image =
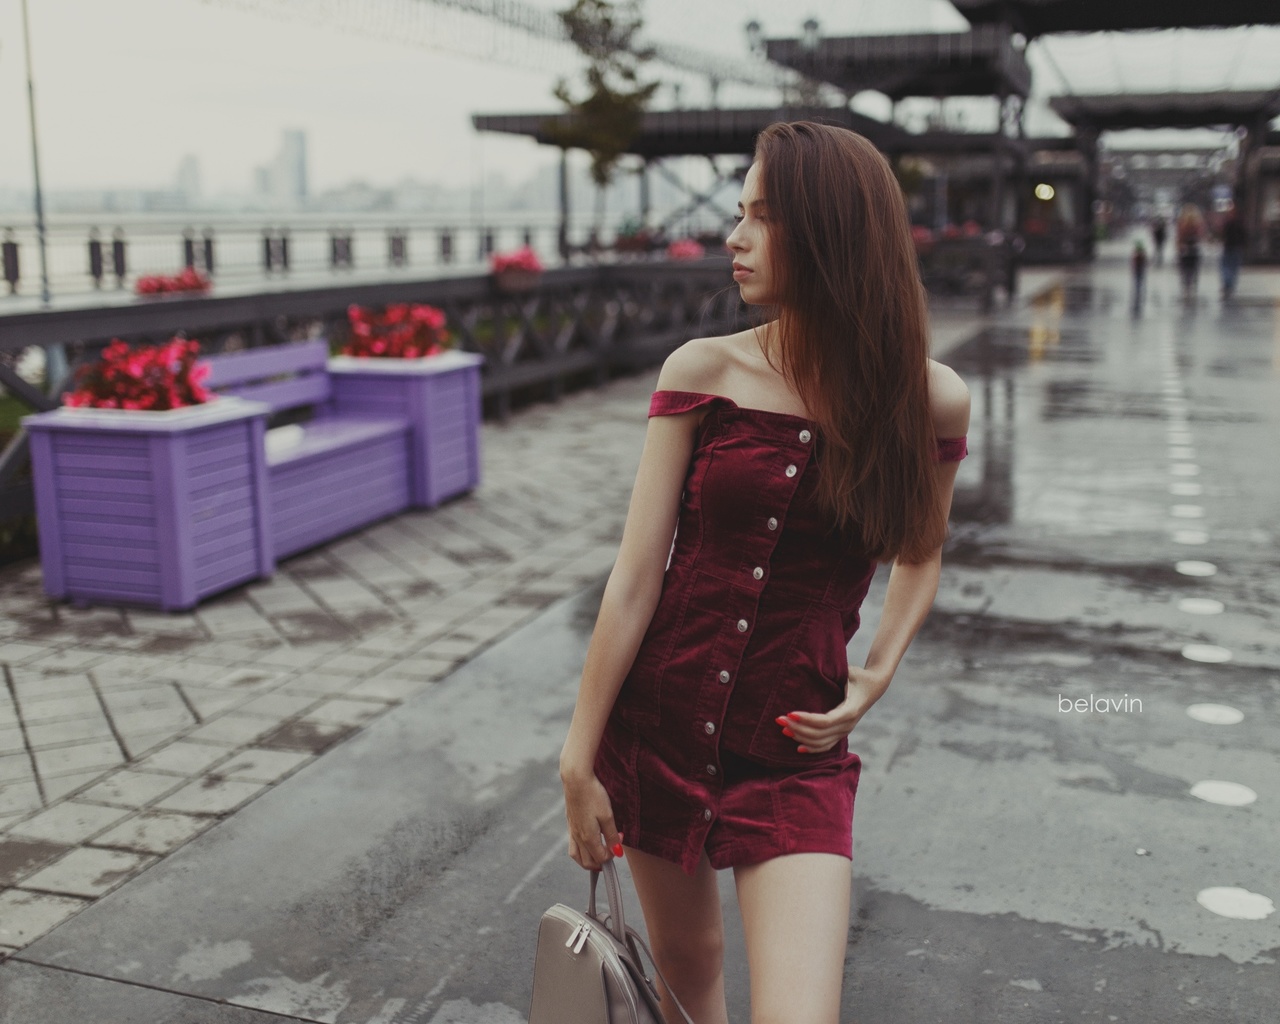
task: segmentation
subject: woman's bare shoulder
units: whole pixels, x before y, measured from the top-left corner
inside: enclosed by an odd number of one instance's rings
[[[929,389],[931,413],[937,435],[941,437],[956,437],[966,435],[969,426],[970,403],[969,391],[962,378],[952,368],[934,360],[929,360]]]
[[[728,357],[726,346],[728,339],[721,337],[691,338],[671,352],[665,359],[658,378],[656,389],[718,394],[718,388],[723,376]]]

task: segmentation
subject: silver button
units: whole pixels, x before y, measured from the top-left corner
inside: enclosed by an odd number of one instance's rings
[[[704,820],[709,821],[712,819],[712,811],[708,808],[709,809],[704,809],[703,814]]]
[[[719,673],[719,680],[721,683],[725,683],[729,682],[730,678],[730,673],[726,670],[721,670]]]
[[[757,580],[762,579],[764,572],[762,568],[757,566],[753,569],[752,573],[753,577]]]
[[[713,764],[708,764],[706,767],[707,774],[713,776],[717,774],[717,767]]]
[[[791,464],[786,467],[785,474],[788,477],[794,477],[797,471],[795,464]]]
[[[740,632],[744,632],[748,629],[748,624],[747,620],[743,619],[739,619],[737,623],[737,627]]]
[[[775,517],[770,517],[767,521],[767,525],[768,529],[772,531],[777,529],[778,521]]]
[[[713,722],[707,721],[704,726],[704,731],[709,735],[714,734],[716,726]]]
[[[812,436],[809,430],[805,429],[800,431],[799,435],[799,439],[803,442],[809,442]]]

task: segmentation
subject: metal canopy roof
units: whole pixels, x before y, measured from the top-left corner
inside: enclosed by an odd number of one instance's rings
[[[765,126],[776,121],[814,120],[843,126],[865,136],[878,147],[887,148],[899,137],[908,135],[897,127],[842,108],[785,108],[650,111],[643,115],[641,130],[628,148],[628,153],[649,159],[679,156],[730,154],[750,155],[754,149],[756,137]],[[548,126],[565,124],[568,114],[476,114],[471,118],[476,129],[529,136],[542,144],[559,145],[547,132]]]
[[[800,39],[767,39],[766,52],[769,59],[831,84],[851,94],[870,88],[896,99],[917,96],[993,96],[1007,94],[1027,97],[1031,87],[1031,73],[1022,52],[1014,46],[1009,33],[997,25],[960,33],[922,33],[881,36],[857,36],[821,38],[810,48]]]
[[[1052,97],[1049,102],[1055,113],[1074,126],[1098,131],[1141,128],[1187,128],[1227,125],[1251,127],[1280,115],[1280,90],[1267,91],[1224,91],[1208,93],[1184,93],[1077,95]]]
[[[1168,29],[1173,28],[1219,28],[1280,24],[1280,5],[1274,0],[1164,0],[1158,3],[1127,0],[952,0],[952,4],[972,25],[1005,23],[1029,37],[1058,33]]]

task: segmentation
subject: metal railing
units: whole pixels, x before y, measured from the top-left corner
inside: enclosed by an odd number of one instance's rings
[[[398,302],[428,303],[444,309],[458,348],[486,355],[481,384],[487,412],[505,419],[515,399],[526,396],[557,398],[568,384],[601,384],[613,373],[658,363],[671,349],[690,336],[735,331],[745,323],[745,309],[730,278],[727,258],[715,257],[686,262],[638,262],[547,271],[530,290],[505,292],[489,274],[442,279],[380,282],[220,297],[159,297],[123,305],[14,314],[0,318],[0,384],[32,411],[55,408],[79,366],[91,362],[113,337],[136,343],[163,341],[178,333],[200,340],[206,353],[283,343],[308,337],[326,337],[338,345],[346,335],[348,305],[379,307]],[[32,505],[26,437],[20,430],[0,455],[0,523],[31,513]],[[45,350],[50,384],[42,390],[15,372],[17,355],[36,346]]]

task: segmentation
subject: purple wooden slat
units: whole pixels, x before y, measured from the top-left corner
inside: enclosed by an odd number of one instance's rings
[[[161,570],[161,607],[165,610],[189,609],[196,601],[194,582],[190,575],[192,561],[188,501],[185,483],[185,466],[180,458],[180,438],[163,436],[151,438],[157,513],[157,533],[159,558]]]
[[[67,597],[61,536],[59,525],[63,510],[59,506],[58,488],[53,470],[52,435],[42,431],[31,431],[29,435],[31,460],[43,581],[46,594],[55,599]]]
[[[273,526],[269,510],[270,493],[265,448],[265,438],[266,420],[260,417],[249,422],[248,448],[253,490],[253,496],[251,505],[258,536],[257,563],[257,573],[260,578],[270,577],[274,572],[276,559],[273,535]]]
[[[324,370],[328,359],[328,344],[325,340],[315,339],[309,341],[220,354],[201,360],[209,365],[210,373],[206,383],[208,387],[215,389],[249,383],[285,373],[315,372]]]
[[[330,507],[330,514],[316,519],[304,519],[283,529],[277,536],[277,557],[281,558],[365,526],[395,513],[407,507],[408,491],[406,487],[390,488],[384,493],[364,491],[359,504],[336,509]]]
[[[153,504],[149,502],[132,503],[88,496],[70,495],[59,495],[58,504],[62,512],[61,519],[65,521],[75,518],[107,519],[111,521],[142,523],[154,522],[154,511]]]
[[[220,515],[227,511],[242,510],[246,518],[251,518],[249,509],[253,493],[252,484],[247,483],[226,489],[215,489],[204,493],[192,492],[192,511],[193,521],[203,523],[210,517]]]
[[[362,467],[359,472],[324,478],[327,487],[322,491],[306,485],[284,487],[273,491],[272,509],[273,519],[276,523],[330,514],[341,517],[343,506],[358,498],[363,490],[381,488],[388,479],[398,488],[405,479],[403,465],[396,465],[392,459],[389,464]]]
[[[217,516],[199,520],[194,524],[195,528],[193,543],[198,551],[212,543],[217,543],[219,539],[238,534],[244,531],[252,531],[254,527],[252,516],[247,514],[250,510],[243,505],[240,510],[231,510]]]
[[[323,461],[343,451],[358,452],[366,446],[379,443],[382,439],[405,437],[409,429],[408,423],[400,420],[370,419],[351,420],[343,419],[324,419],[306,425],[301,442],[294,447],[268,454],[268,463],[270,467],[307,463],[318,460]]]
[[[192,496],[249,485],[250,467],[242,461],[239,465],[226,466],[213,472],[201,472],[197,476],[195,467],[192,468],[192,474],[189,479]],[[241,459],[245,459],[245,453],[241,452]]]
[[[150,464],[144,455],[131,455],[69,454],[55,449],[55,468],[61,476],[80,474],[90,476],[130,476],[134,478],[146,478],[150,471]]]
[[[79,520],[64,518],[62,526],[61,535],[65,543],[76,541],[92,542],[102,545],[109,545],[116,541],[140,544],[152,548],[156,545],[156,530],[154,525],[96,519],[90,520]]]
[[[245,522],[237,526],[225,526],[218,530],[203,534],[196,541],[194,547],[196,564],[203,567],[215,560],[221,552],[238,550],[244,547],[252,547],[255,541],[255,533],[252,522]]]
[[[267,404],[275,412],[329,401],[330,389],[328,377],[321,373],[253,385],[238,386],[230,392],[241,398]]]
[[[150,567],[158,570],[158,556],[152,544],[130,544],[119,540],[111,549],[96,540],[85,543],[71,538],[66,538],[63,545],[63,550],[68,561],[83,564],[118,565],[123,568],[140,567]],[[107,557],[108,553],[116,557],[111,558]]]
[[[198,592],[202,597],[219,592],[252,577],[256,572],[256,558],[254,552],[256,545],[251,544],[245,552],[236,552],[227,560],[198,573],[196,580]]]
[[[73,594],[78,590],[85,592],[86,596],[110,595],[115,584],[125,584],[137,587],[150,587],[159,596],[161,589],[161,575],[158,569],[144,569],[76,560],[68,560],[66,571],[69,584]]]

